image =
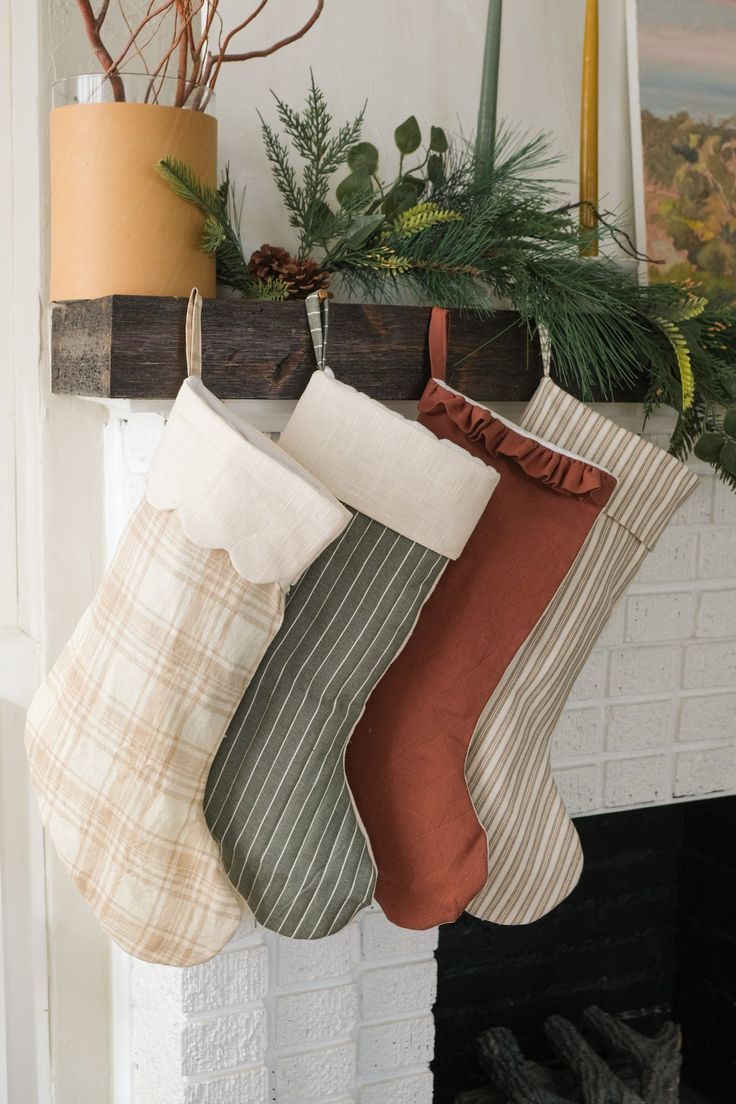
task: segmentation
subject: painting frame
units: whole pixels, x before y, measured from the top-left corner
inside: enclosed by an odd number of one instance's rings
[[[679,2],[671,14],[663,0],[625,0],[626,42],[635,242],[642,259],[638,266],[640,282],[663,279],[700,285],[706,295],[724,295],[736,303],[736,65],[724,64],[721,43],[736,56],[736,0],[702,0],[702,12],[695,4],[684,11]],[[662,263],[661,278],[647,257],[655,257]]]
[[[640,259],[638,263],[638,273],[640,282],[649,283],[649,266],[645,258],[647,253],[647,238],[643,133],[641,121],[641,99],[638,30],[638,0],[625,0],[625,6],[628,94],[631,140],[631,154],[635,243]]]

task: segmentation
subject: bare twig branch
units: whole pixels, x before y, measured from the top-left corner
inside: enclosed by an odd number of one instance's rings
[[[208,84],[210,88],[214,88],[228,46],[234,37],[243,31],[263,10],[269,0],[261,0],[257,6],[245,20],[228,32],[218,44],[218,50],[216,54],[211,54],[205,67],[204,78],[204,83]]]
[[[157,85],[167,74],[172,57],[177,54],[177,68],[175,102],[179,107],[189,104],[193,91],[198,91],[190,106],[203,110],[214,88],[223,63],[266,57],[303,37],[319,18],[324,8],[324,0],[317,0],[315,9],[305,24],[296,31],[265,48],[241,53],[228,53],[232,41],[253,22],[266,6],[269,0],[260,0],[248,16],[224,35],[222,19],[218,12],[219,0],[159,0],[149,0],[145,13],[136,25],[132,26],[120,0],[120,5],[129,38],[115,59],[102,41],[101,29],[109,12],[110,0],[103,0],[96,16],[90,0],[76,0],[88,38],[106,76],[111,82],[116,100],[125,100],[125,93],[120,68],[131,54],[141,58],[150,80],[145,99],[147,103]],[[173,17],[173,33],[167,49],[156,66],[151,70],[145,60],[143,50],[160,30],[168,15]],[[194,34],[194,19],[203,9],[206,3],[207,11],[201,34]],[[209,48],[216,19],[220,25],[217,47]],[[151,24],[156,24],[153,32],[142,46],[141,37]]]
[[[96,18],[95,23],[97,31],[100,31],[104,22],[108,11],[110,0],[104,0]]]
[[[233,31],[226,37],[222,50],[217,61],[216,66],[211,78],[208,82],[210,88],[214,89],[222,64],[237,61],[246,61],[269,56],[284,47],[298,40],[304,36],[319,18],[324,8],[324,0],[317,0],[316,8],[308,20],[299,30],[264,49],[238,54],[229,54],[225,52],[229,41],[233,36]],[[265,0],[262,1],[261,8],[265,5]]]
[[[90,44],[104,71],[105,75],[109,77],[115,99],[123,102],[125,98],[124,86],[109,52],[102,41],[98,24],[98,18],[94,13],[91,6],[90,0],[76,0]]]

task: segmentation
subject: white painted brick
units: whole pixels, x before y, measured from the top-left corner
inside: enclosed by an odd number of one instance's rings
[[[337,934],[318,940],[302,940],[280,939],[277,946],[278,966],[278,978],[280,986],[292,986],[320,979],[327,980],[353,973],[360,965],[360,930],[359,923],[355,920]]]
[[[320,1041],[349,1034],[358,1022],[358,990],[356,985],[347,984],[327,988],[283,995],[276,997],[275,1016],[275,1034],[276,1046],[291,1047]]]
[[[249,910],[227,951],[205,965],[182,971],[136,963],[132,967],[132,1054],[137,1104],[431,1104],[431,1072],[418,1072],[431,1058],[433,1027],[430,1010],[434,996],[436,932],[412,932],[396,928],[374,906],[335,937],[313,942],[283,940],[258,928]],[[554,736],[555,776],[568,809],[577,814],[671,799],[736,791],[736,652],[736,586],[694,595],[676,585],[698,579],[700,561],[703,578],[736,580],[736,497],[699,463],[700,485],[681,508],[639,572],[637,591],[620,602],[574,687],[573,700],[581,704],[565,711]],[[118,434],[108,434],[106,446],[122,450],[123,480],[115,514],[131,513],[143,492],[147,470],[165,422],[157,415],[134,415]],[[276,1053],[269,1068],[265,1063],[267,1048],[313,1047],[304,1053]],[[652,748],[647,756],[604,761],[603,740],[608,752],[628,754]],[[653,437],[666,447],[667,419],[658,419]],[[618,695],[659,699],[640,702],[606,700],[606,691]],[[648,583],[666,584],[672,594],[646,593]],[[622,407],[619,413],[636,430],[639,417]],[[280,987],[264,1005],[271,961],[271,983]],[[678,704],[670,690],[715,691],[685,694]],[[677,646],[692,629],[701,640]],[[698,748],[698,741],[723,741],[723,746]]]
[[[728,739],[736,736],[736,694],[719,694],[685,698],[681,704],[679,727],[679,739],[684,742],[704,740],[717,740]]]
[[[122,424],[126,468],[130,471],[147,474],[165,426],[165,419],[159,414],[138,414],[132,418]]]
[[[142,500],[145,493],[147,482],[147,477],[143,474],[139,475],[130,475],[127,482],[126,509],[128,517],[132,516]]]
[[[731,579],[736,578],[736,527],[722,527],[710,527],[702,533],[701,538],[699,565],[699,577],[707,579],[713,578],[724,579]]]
[[[187,1075],[206,1073],[220,1073],[236,1067],[262,1061],[266,1043],[266,1023],[265,1010],[259,1007],[251,1010],[188,1022],[183,1031],[183,1072]]]
[[[641,643],[686,639],[692,635],[695,609],[695,599],[692,594],[671,592],[662,594],[642,594],[629,597],[626,602],[626,641]]]
[[[602,713],[600,708],[596,708],[573,709],[565,711],[560,719],[552,740],[552,755],[553,763],[570,758],[593,757],[601,750]]]
[[[676,730],[674,702],[671,698],[649,702],[613,705],[608,711],[608,719],[606,729],[606,749],[610,751],[626,752],[667,745],[673,741]]]
[[[274,1098],[275,1104],[303,1104],[304,1100],[331,1098],[340,1093],[352,1094],[356,1075],[355,1046],[351,1042],[337,1046],[327,1047],[318,1050],[277,1058],[275,1063]]]
[[[132,996],[134,1006],[147,1007],[152,1004],[161,1007],[164,1003],[173,1015],[181,1015],[181,980],[182,972],[180,968],[152,964],[136,959],[132,964]]]
[[[182,987],[182,1006],[185,1012],[196,1012],[237,1005],[257,1000],[265,994],[268,982],[268,966],[267,949],[263,944],[224,952],[204,964],[181,971]]]
[[[433,1092],[433,1081],[431,1073],[427,1072],[393,1079],[386,1081],[373,1082],[360,1088],[358,1096],[358,1104],[432,1104]]]
[[[265,1066],[261,1066],[224,1077],[219,1077],[196,1083],[188,1083],[185,1089],[184,1104],[271,1104],[271,1098],[268,1071]]]
[[[247,906],[244,906],[242,918],[238,927],[228,946],[241,943],[242,941],[253,942],[252,938],[258,931],[254,915]]]
[[[736,494],[723,482],[715,479],[714,505],[713,518],[716,523],[725,524],[736,524]]]
[[[610,693],[615,696],[633,696],[655,694],[675,687],[677,651],[672,647],[635,647],[614,651],[611,656]]]
[[[736,744],[731,744],[722,748],[677,752],[674,793],[677,797],[702,795],[726,791],[736,787]]]
[[[568,812],[572,815],[578,815],[592,812],[600,807],[600,768],[598,764],[581,766],[554,770],[554,776],[563,801]]]
[[[610,760],[605,765],[605,778],[604,799],[606,808],[671,800],[671,766],[669,756],[662,755],[623,760]]]
[[[736,589],[724,589],[716,591],[706,592],[700,595],[696,629],[696,635],[703,638],[736,637]]]
[[[436,992],[437,969],[435,959],[430,959],[425,962],[411,963],[365,971],[361,977],[361,1012],[363,1020],[382,1019],[414,1011],[424,1012],[434,1004]]]
[[[389,922],[383,914],[375,905],[362,914],[362,951],[364,959],[379,959],[405,955],[428,956],[432,954],[437,944],[437,928],[426,931],[412,931],[398,927]]]
[[[597,647],[612,646],[624,643],[625,621],[625,601],[619,600],[616,605],[612,614],[605,626],[596,643]]]
[[[169,994],[177,993],[176,970],[166,967],[159,967],[136,961],[131,967],[131,989],[132,1009],[131,1054],[136,1104],[182,1104],[183,1088],[182,1065],[182,1018]]]
[[[428,1063],[432,1057],[434,1037],[434,1022],[431,1014],[420,1017],[365,1026],[360,1029],[358,1048],[358,1070],[362,1075]]]
[[[736,684],[736,640],[722,643],[711,642],[691,644],[686,647],[683,677],[683,687],[687,689],[721,688],[732,689]]]
[[[604,694],[608,659],[607,653],[603,650],[594,650],[589,657],[572,688],[570,696],[570,701],[584,700],[598,697]]]
[[[713,517],[713,489],[716,482],[715,477],[711,475],[702,475],[694,491],[672,517],[671,524],[675,526],[693,524],[703,525],[711,521]],[[732,520],[736,520],[736,514]]]
[[[657,542],[654,549],[647,556],[637,574],[637,582],[643,583],[656,582],[678,582],[693,579],[696,573],[698,536],[691,530],[684,527],[676,528],[672,527],[665,530]]]

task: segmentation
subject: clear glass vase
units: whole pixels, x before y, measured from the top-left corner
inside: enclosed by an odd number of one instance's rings
[[[54,108],[80,104],[133,103],[185,108],[214,115],[215,95],[207,86],[184,83],[173,77],[154,77],[147,74],[125,72],[109,76],[101,73],[79,75],[62,79],[54,83],[52,90],[52,104]]]

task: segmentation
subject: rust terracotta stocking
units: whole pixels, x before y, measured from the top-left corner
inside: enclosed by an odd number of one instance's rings
[[[376,897],[391,921],[409,928],[424,928],[454,920],[486,882],[488,873],[487,838],[474,809],[465,780],[465,758],[476,725],[492,693],[564,579],[614,489],[616,481],[607,471],[514,425],[444,383],[449,313],[435,308],[430,325],[430,355],[433,374],[419,403],[419,421],[441,438],[453,441],[498,471],[501,480],[461,557],[450,565],[425,606],[414,634],[372,695],[347,751],[348,779],[372,845],[378,871]],[[524,801],[548,800],[533,787],[524,796]]]

